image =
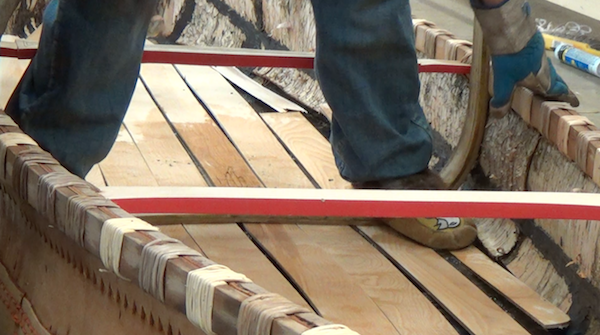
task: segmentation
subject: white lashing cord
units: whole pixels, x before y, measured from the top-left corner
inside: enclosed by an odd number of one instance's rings
[[[251,282],[244,274],[237,273],[222,265],[215,264],[202,268],[191,271],[188,273],[186,281],[186,316],[191,322],[201,328],[207,335],[216,335],[212,330],[212,319],[214,292],[215,287],[227,284],[227,282]]]
[[[129,280],[121,275],[119,270],[124,234],[136,231],[158,231],[158,229],[140,219],[134,218],[116,218],[105,221],[102,227],[100,238],[100,244],[99,248],[101,260],[106,268],[114,272],[116,275],[125,280]]]
[[[75,241],[81,246],[84,246],[86,216],[89,209],[98,207],[115,208],[118,206],[106,198],[99,195],[91,196],[81,194],[77,194],[68,198],[66,211],[63,218],[57,218],[59,228],[68,236]]]
[[[343,325],[337,324],[332,324],[330,325],[319,326],[305,331],[300,335],[360,335],[356,332]]]
[[[296,304],[277,294],[271,293],[265,294],[258,294],[245,299],[241,304],[237,322],[237,335],[266,335],[271,334],[272,324],[275,319],[284,317],[295,314],[311,312],[309,310]]]
[[[55,211],[56,189],[71,186],[82,187],[89,187],[88,183],[78,177],[66,172],[51,172],[41,176],[38,182],[37,197],[37,202],[38,210],[46,217],[52,221],[56,221]]]
[[[28,177],[31,166],[43,164],[48,165],[59,165],[59,163],[48,153],[37,147],[33,147],[22,151],[21,150],[13,163],[13,172],[12,170],[13,186],[18,196],[25,200],[29,200],[28,195],[29,179]]]
[[[141,257],[141,263],[139,271],[138,280],[139,285],[144,291],[149,293],[164,303],[164,288],[166,268],[168,260],[176,258],[180,256],[202,256],[199,252],[186,246],[176,239],[167,238],[165,239],[157,239],[143,246]]]
[[[5,165],[7,148],[12,146],[23,145],[37,145],[37,143],[30,137],[22,133],[12,133],[6,133],[0,134],[0,175],[4,180],[5,176]]]

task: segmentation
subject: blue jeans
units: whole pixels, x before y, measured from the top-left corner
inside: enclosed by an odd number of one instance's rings
[[[317,27],[317,75],[326,98],[334,112],[331,135],[331,141],[337,165],[343,177],[351,181],[369,181],[407,176],[425,169],[431,156],[432,144],[429,125],[418,102],[419,84],[409,0],[312,0]],[[20,126],[73,173],[83,176],[110,151],[127,108],[137,79],[146,30],[157,0],[53,0],[45,12],[44,29],[38,53],[9,103],[7,111]]]
[[[73,173],[82,177],[86,175],[94,164],[99,162],[107,155],[115,140],[135,87],[149,21],[154,12],[157,0],[53,0],[46,9],[43,22],[44,26],[38,51],[8,104],[5,111],[18,123],[20,127]]]

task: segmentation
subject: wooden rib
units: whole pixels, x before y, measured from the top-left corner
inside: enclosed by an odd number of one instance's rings
[[[304,226],[303,230],[311,233],[312,241],[325,247],[360,284],[393,323],[401,334],[456,334],[455,330],[434,306],[400,273],[381,254],[372,252],[372,247],[363,238],[357,238],[357,233],[348,227],[335,229],[330,227]],[[299,113],[278,114],[272,113],[261,115],[319,185],[325,188],[346,188],[350,185],[340,177],[334,162],[330,146],[326,139]],[[427,318],[427,323],[420,322]],[[410,308],[404,307],[410,304]]]
[[[388,253],[396,261],[406,270],[411,277],[421,283],[425,289],[433,295],[446,309],[450,313],[458,317],[462,325],[469,329],[472,334],[529,334],[517,322],[504,312],[472,283],[434,251],[405,239],[387,227],[364,227],[360,229]],[[435,269],[434,274],[430,269]]]
[[[244,232],[231,220],[226,224],[217,226],[183,225],[185,234],[177,237],[187,237],[203,248],[204,252],[210,259],[225,265],[250,277],[257,283],[272,292],[278,293],[299,304],[308,305],[300,295],[252,242],[248,238]],[[147,161],[160,161],[156,163],[157,167],[153,171],[160,186],[186,185],[206,185],[195,166],[173,133],[169,125],[152,101],[142,101],[138,98],[131,101],[135,106],[125,120],[128,127],[134,126],[141,133],[135,137],[137,131],[132,131],[139,147],[147,149],[142,151]],[[191,135],[201,131],[212,122],[205,110],[201,107],[172,66],[166,65],[148,66],[144,64],[142,72],[145,81],[168,119],[178,121],[174,125],[176,129],[187,129],[179,134],[188,145],[199,140]],[[166,159],[170,163],[175,161],[180,163],[173,167],[163,164]],[[218,143],[217,139],[206,138],[207,144]],[[169,179],[156,175],[166,173],[173,175]],[[222,138],[224,136],[213,123],[213,127]],[[235,161],[234,157],[223,156],[223,159]],[[208,121],[202,124],[195,122],[201,119]],[[190,173],[188,166],[194,168],[194,174]],[[180,151],[177,157],[173,156],[176,150]],[[173,223],[181,222],[173,217]],[[157,147],[163,150],[155,151]],[[227,155],[224,151],[220,155]],[[186,123],[186,119],[192,122]],[[239,257],[241,253],[245,257]]]
[[[220,66],[215,68],[219,73],[240,88],[277,111],[280,112],[295,111],[306,112],[305,109],[287,99],[284,98],[258,83],[247,76],[237,68],[233,67],[222,67]]]
[[[564,328],[569,324],[570,320],[569,316],[550,303],[544,300],[534,291],[499,265],[491,260],[474,247],[471,247],[458,251],[451,252],[466,265],[485,281],[546,329]]]
[[[373,301],[334,258],[321,246],[314,243],[314,236],[305,232],[299,225],[245,225],[248,232],[265,247],[308,295],[322,315],[331,321],[343,323],[361,333],[372,333],[393,334],[398,332]],[[217,72],[209,68],[182,67],[178,67],[189,83],[232,139],[257,174],[268,187],[279,187],[293,185],[297,187],[313,187],[301,172],[257,114],[252,109]]]
[[[489,74],[490,70],[489,62],[490,56],[486,46],[483,40],[483,35],[479,24],[475,22],[473,39],[474,43],[473,58],[470,79],[470,90],[469,103],[466,117],[459,141],[448,162],[439,175],[450,188],[458,188],[464,181],[476,162],[479,155],[479,150],[483,137],[488,111],[489,94],[488,91]]]

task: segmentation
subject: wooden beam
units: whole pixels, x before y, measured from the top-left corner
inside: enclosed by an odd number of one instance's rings
[[[470,79],[470,92],[468,109],[465,121],[458,144],[454,150],[447,164],[440,173],[440,175],[448,187],[455,189],[459,187],[464,181],[474,166],[479,156],[480,147],[482,142],[487,119],[489,98],[488,85],[490,74],[490,56],[489,51],[483,40],[483,34],[477,21],[475,21],[474,28],[473,58]]]
[[[504,268],[479,251],[476,247],[471,246],[462,250],[452,252],[453,255],[493,288],[509,300],[539,324],[546,329],[564,328],[568,326],[571,318],[565,313],[551,303],[542,299],[535,291],[515,277]]]
[[[159,187],[108,187],[103,189],[102,194],[116,203],[128,212],[136,214],[189,214],[259,216],[278,216],[284,218],[298,217],[379,218],[404,217],[464,217],[487,218],[533,218],[595,220],[600,220],[600,194],[582,193],[460,191],[399,191],[377,190],[337,190],[249,188]]]
[[[314,64],[314,53],[308,52],[300,52],[231,48],[214,48],[170,45],[155,45],[146,43],[142,60],[143,63],[155,63],[197,65],[250,67],[283,67],[312,69]],[[461,74],[469,74],[472,66],[455,61],[439,60],[419,60],[419,69],[420,73],[439,72]],[[24,59],[32,59],[36,52],[38,44],[34,41],[18,40],[14,42],[3,42],[0,46],[0,56],[13,57]]]

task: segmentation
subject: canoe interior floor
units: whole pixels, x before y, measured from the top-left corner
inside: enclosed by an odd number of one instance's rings
[[[549,330],[563,328],[568,322],[568,316],[550,304],[475,247],[452,253],[439,253],[411,242],[384,226],[367,227],[230,223],[215,225],[170,223],[159,227],[162,231],[196,249],[215,261],[243,273],[268,290],[281,294],[298,304],[309,307],[330,321],[345,324],[361,334],[543,334]],[[340,177],[335,166],[329,143],[300,112],[256,111],[216,69],[210,67],[144,64],[132,101],[114,146],[106,159],[92,169],[87,179],[98,186],[236,186],[282,188],[349,188],[349,184]],[[4,106],[11,92],[27,65],[26,61],[2,59],[0,71],[0,106]]]

